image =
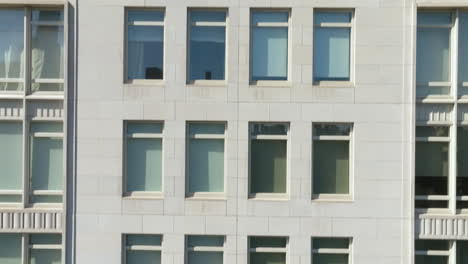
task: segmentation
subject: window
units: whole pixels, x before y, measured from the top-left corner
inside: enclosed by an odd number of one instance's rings
[[[0,122],[0,169],[1,167],[0,176],[0,203],[21,203],[22,199],[23,169],[23,162],[22,164],[23,156],[23,128],[21,122]]]
[[[458,127],[457,136],[457,178],[456,180],[457,184],[456,188],[457,192],[457,209],[468,209],[468,127]]]
[[[162,148],[163,124],[158,122],[145,122],[127,121],[126,124],[125,164],[125,195],[151,195],[162,191]]]
[[[190,41],[189,52],[189,81],[204,80],[225,80],[226,50],[225,46],[226,40],[226,11],[214,10],[191,10],[189,13],[190,20],[189,29],[190,27],[189,36]]]
[[[126,60],[126,80],[130,82],[136,80],[163,79],[163,67],[164,33],[164,11],[160,10],[137,10],[129,9],[127,12],[127,23],[126,21],[127,31]]]
[[[289,11],[271,10],[258,10],[252,12],[251,19],[251,48],[250,56],[251,78],[253,82],[264,80],[288,80],[288,35]]]
[[[62,10],[47,8],[14,8],[10,9],[2,8],[0,12],[0,58],[3,62],[0,66],[0,91],[7,92],[14,92],[23,91],[27,88],[27,93],[34,92],[61,92],[64,88],[64,14]]]
[[[288,136],[289,124],[283,123],[250,123],[250,192],[253,197],[261,197],[261,195],[266,193],[271,194],[286,194],[287,190],[287,162]]]
[[[449,199],[448,194],[448,172],[449,174],[448,164],[449,140],[449,127],[439,126],[418,126],[416,129],[416,170],[416,208],[447,208]]]
[[[3,232],[0,236],[0,263],[5,264],[20,264],[24,263],[37,264],[62,264],[62,243],[60,234],[18,234],[14,233],[8,234]],[[23,251],[28,252],[27,254],[23,254]]]
[[[188,141],[187,145],[188,163],[187,176],[188,192],[188,196],[192,196],[198,193],[224,193],[225,155],[225,145],[224,141],[225,133],[225,123],[204,123],[192,122],[187,124],[188,132]]]
[[[352,129],[352,125],[348,124],[314,124],[313,149],[313,193],[315,198],[345,198],[349,197],[350,191],[350,145]]]
[[[330,263],[337,264],[347,264],[351,263],[351,257],[350,259],[351,249],[351,239],[347,238],[312,238],[312,264],[326,264]]]
[[[214,236],[210,235],[206,236],[192,235],[186,237],[187,249],[187,264],[223,264],[223,259],[224,243],[225,237],[223,236]]]
[[[353,12],[349,11],[319,11],[314,13],[314,61],[313,65],[314,71],[314,82],[327,81],[350,81],[351,49],[351,36]]]
[[[162,235],[143,235],[129,234],[124,236],[124,240],[125,249],[123,250],[124,254],[124,264],[161,264]]]
[[[64,165],[63,158],[63,130],[62,123],[57,123],[45,122],[43,123],[31,123],[30,128],[30,158],[31,196],[30,201],[33,203],[61,203],[62,199],[63,177],[64,179],[63,170]]]
[[[435,264],[448,264],[450,253],[451,244],[450,241],[442,240],[416,240],[415,247],[415,264],[428,264],[426,263]]]
[[[268,264],[272,263],[279,264],[286,264],[287,249],[288,237],[249,237],[249,263],[256,264]]]

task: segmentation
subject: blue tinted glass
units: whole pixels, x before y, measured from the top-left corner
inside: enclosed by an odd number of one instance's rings
[[[256,23],[263,22],[276,22],[274,23],[281,22],[288,22],[289,13],[287,12],[274,12],[268,11],[270,12],[257,11],[259,12],[254,12],[252,16],[252,24],[255,25]]]
[[[190,80],[221,80],[225,79],[225,27],[202,27],[192,26],[190,34]]]
[[[288,60],[288,29],[284,27],[255,27],[252,32],[252,49],[251,54],[252,80],[287,80]]]
[[[418,18],[417,16],[418,25],[437,25],[452,24],[452,16],[450,12],[418,12]]]
[[[64,15],[63,11],[61,10],[37,10],[37,9],[32,11],[32,21],[63,21],[64,19],[63,15]]]
[[[142,122],[129,122],[127,125],[127,132],[128,134],[139,133],[152,133],[157,134],[162,133],[163,129],[163,125],[162,123]]]
[[[314,33],[314,81],[328,80],[345,81],[350,79],[350,28],[342,28],[316,27]]]
[[[190,14],[191,22],[225,22],[226,20],[226,12],[222,11],[203,11],[199,10],[201,11],[191,11]]]
[[[164,46],[163,37],[163,27],[157,26],[128,26],[128,46],[127,63],[128,79],[163,79],[163,44]]]
[[[151,10],[129,10],[128,13],[128,22],[145,21],[157,21],[161,22],[164,21],[164,13],[163,11]]]
[[[351,22],[352,13],[350,12],[316,12],[314,15],[314,24],[327,23],[347,23]]]

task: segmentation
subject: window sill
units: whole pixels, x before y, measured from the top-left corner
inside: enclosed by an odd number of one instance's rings
[[[262,88],[266,87],[283,88],[291,88],[292,86],[291,82],[286,80],[287,81],[264,80],[260,80],[256,81],[251,81],[250,83],[250,87],[253,88],[257,88],[262,87]]]
[[[35,92],[31,94],[26,96],[26,99],[29,100],[64,100],[64,93],[62,92]]]
[[[126,80],[124,83],[125,86],[130,86],[128,87],[137,86],[163,86],[165,85],[165,81],[162,79],[136,79],[134,80]]]
[[[249,194],[249,200],[266,201],[284,201],[289,200],[288,194],[286,193],[253,193]]]
[[[206,86],[213,87],[226,87],[227,85],[227,84],[226,80],[192,80],[187,83],[187,86],[191,86],[202,87]]]
[[[61,203],[34,203],[36,204],[32,204],[28,205],[27,209],[30,210],[60,210],[63,208],[63,204]]]
[[[197,193],[190,193],[186,195],[186,200],[217,200],[221,201],[226,200],[225,193],[214,193],[204,192],[201,192]]]
[[[16,92],[9,92],[3,91],[1,92],[0,93],[0,99],[9,99],[16,100],[21,99],[25,96],[24,95],[23,91],[20,91],[20,93]]]
[[[353,88],[355,87],[353,82],[349,81],[314,81],[313,83],[313,87],[316,88]]]
[[[354,202],[353,199],[352,195],[348,194],[317,194],[312,196],[312,202]]]
[[[442,95],[440,96],[435,96],[419,97],[415,100],[419,103],[455,103],[456,99],[448,95]]]
[[[162,192],[133,192],[129,193],[125,193],[123,197],[124,200],[160,200],[164,199],[164,196]]]

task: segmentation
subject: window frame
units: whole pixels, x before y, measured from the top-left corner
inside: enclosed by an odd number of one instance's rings
[[[187,7],[187,34],[186,57],[186,81],[187,85],[191,85],[198,86],[196,85],[207,86],[222,86],[227,84],[228,80],[228,65],[229,67],[228,58],[229,30],[229,10],[226,8],[219,8],[197,7]],[[225,57],[224,80],[218,80],[192,79],[190,78],[191,74],[190,70],[191,66],[190,62],[191,56],[190,41],[191,43],[191,30],[193,26],[204,27],[225,27],[225,40],[224,47],[225,53]],[[191,22],[191,15],[192,11],[220,12],[224,12],[226,16],[225,22],[210,22],[210,21],[194,23]]]
[[[355,59],[356,45],[355,40],[356,38],[355,33],[356,35],[355,8],[314,8],[312,22],[313,26],[312,43],[312,80],[313,86],[328,87],[332,87],[353,86],[355,81]],[[315,56],[314,52],[315,46],[315,32],[316,28],[350,28],[350,47],[349,54],[350,52],[349,65],[349,80],[345,80],[341,81],[337,80],[316,80],[314,71],[315,63]],[[350,13],[351,17],[351,21],[349,23],[335,22],[329,22],[325,23],[315,24],[315,17],[316,13]]]
[[[124,63],[123,67],[124,73],[123,79],[125,84],[130,85],[163,85],[165,81],[166,73],[166,13],[166,8],[162,7],[125,7],[124,16]],[[130,26],[143,26],[162,27],[163,31],[163,51],[162,53],[163,57],[162,64],[163,72],[162,79],[128,79],[128,55],[129,41],[128,34]],[[132,23],[128,22],[128,11],[158,11],[163,13],[163,21],[137,21]]]
[[[271,121],[266,122],[262,121],[254,121],[252,122],[248,122],[248,199],[259,200],[288,200],[290,192],[290,170],[291,166],[290,162],[291,152],[291,122],[280,122]],[[252,192],[252,140],[282,140],[286,141],[286,182],[286,193],[256,193]],[[252,135],[252,127],[256,124],[278,124],[285,125],[287,129],[286,135]]]
[[[348,263],[346,264],[353,264],[353,238],[351,237],[312,237],[311,242],[311,263],[314,264],[318,264],[313,262],[313,258],[315,254],[328,254],[333,255],[337,254],[342,255],[346,254],[348,257]],[[348,241],[348,247],[347,249],[327,248],[314,248],[313,243],[315,238],[316,239],[322,239],[320,238],[339,239],[347,239]]]
[[[217,235],[207,234],[199,235],[195,234],[191,234],[189,235],[185,235],[184,242],[185,240],[184,261],[185,264],[189,264],[189,253],[192,252],[202,252],[213,253],[217,253],[221,252],[223,255],[223,264],[226,263],[226,256],[225,252],[226,244],[226,236],[224,235]],[[189,244],[189,238],[193,236],[210,236],[223,237],[223,245],[221,246],[200,246],[190,247]]]
[[[5,83],[22,83],[24,89],[15,91],[6,91],[0,90],[0,97],[10,99],[19,99],[23,98],[32,99],[40,99],[63,100],[68,88],[67,81],[68,83],[68,8],[64,5],[53,5],[49,6],[39,5],[35,5],[31,6],[18,6],[20,7],[10,6],[2,7],[1,10],[22,10],[24,15],[23,24],[23,51],[24,55],[23,62],[24,64],[22,68],[23,72],[23,77],[15,78],[0,78],[0,82]],[[32,79],[32,29],[34,25],[51,26],[61,26],[63,30],[63,78],[42,78]],[[63,21],[32,21],[32,12],[37,10],[42,11],[63,11]],[[63,90],[59,91],[32,91],[32,85],[33,83],[42,84],[40,83],[55,84],[63,84]]]
[[[161,263],[163,263],[163,251],[164,239],[164,235],[160,234],[153,234],[129,233],[125,233],[121,235],[122,256],[122,263],[124,264],[128,264],[127,257],[128,253],[126,252],[131,251],[142,251],[159,252],[161,257]],[[137,245],[127,246],[127,238],[129,235],[140,236],[145,236],[149,235],[154,236],[160,236],[161,238],[161,245],[155,246],[141,245]]]
[[[271,86],[275,87],[282,86],[291,86],[292,62],[292,20],[292,8],[250,8],[249,13],[249,80],[249,85],[262,87],[263,86]],[[286,72],[287,76],[286,80],[253,80],[253,39],[254,29],[259,27],[287,28],[288,35],[287,44],[287,70]],[[262,12],[272,12],[279,13],[284,12],[288,14],[288,22],[263,22],[259,25],[253,25],[253,17],[254,13],[260,13]]]
[[[123,177],[122,186],[122,197],[125,199],[164,199],[164,162],[165,158],[164,154],[165,122],[160,120],[124,120],[123,125],[123,150],[122,173]],[[161,191],[127,191],[127,185],[128,177],[127,173],[128,141],[130,139],[160,139],[161,141]],[[138,133],[130,134],[126,132],[130,124],[160,124],[162,128],[162,133]]]
[[[311,157],[312,155],[311,164],[311,170],[312,178],[311,185],[312,201],[317,202],[342,202],[346,201],[351,202],[354,200],[354,157],[355,141],[354,137],[355,133],[355,127],[354,123],[348,122],[312,122],[312,142]],[[318,194],[314,193],[314,182],[315,178],[314,171],[314,147],[316,141],[348,141],[349,147],[349,169],[348,175],[349,179],[348,194]],[[342,135],[316,135],[313,133],[315,125],[346,125],[350,127],[350,131],[348,136]]]
[[[185,126],[186,128],[185,155],[185,199],[225,199],[226,195],[228,174],[227,145],[227,135],[228,123],[225,121],[187,121]],[[190,139],[222,139],[224,143],[224,155],[223,182],[224,182],[223,186],[224,192],[190,192],[190,172]],[[224,125],[224,134],[196,134],[192,135],[190,132],[190,124],[207,125]]]

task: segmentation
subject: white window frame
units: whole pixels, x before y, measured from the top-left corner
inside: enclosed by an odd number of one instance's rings
[[[415,142],[425,142],[444,143],[448,143],[448,166],[447,187],[448,185],[447,195],[415,195],[414,201],[447,201],[447,208],[419,208],[415,207],[417,213],[447,213],[456,203],[452,197],[455,197],[453,191],[455,191],[456,183],[453,179],[454,179],[454,162],[456,162],[456,157],[455,160],[453,154],[454,148],[454,144],[457,143],[450,139],[453,138],[453,127],[447,124],[438,124],[424,123],[420,123],[415,127],[446,127],[448,130],[448,136],[444,136],[438,137],[434,136],[422,137],[415,137]],[[416,167],[416,148],[415,146],[415,169]],[[417,176],[415,171],[415,189],[416,187],[416,178]],[[456,178],[456,172],[455,175]]]
[[[189,252],[200,252],[215,253],[219,253],[219,252],[223,253],[223,263],[227,262],[226,261],[225,258],[226,254],[223,252],[225,251],[226,237],[225,235],[213,235],[209,234],[211,235],[186,235],[185,238],[185,264],[189,264]],[[221,246],[200,246],[190,247],[189,244],[189,238],[192,236],[212,236],[223,237],[223,245]]]
[[[314,86],[332,87],[339,86],[339,87],[346,86],[351,86],[354,84],[355,62],[355,9],[322,9],[314,9],[313,14],[313,31],[314,29],[313,39],[315,36],[315,28],[350,28],[350,46],[349,77],[349,81],[338,81],[334,80],[332,81],[328,80],[316,81],[314,71],[314,64],[315,57],[314,52],[314,48],[312,48],[312,81]],[[351,22],[347,23],[334,22],[326,23],[315,24],[315,13],[325,13],[327,12],[332,13],[351,13]],[[313,40],[313,45],[315,45],[315,40]]]
[[[285,264],[289,264],[290,263],[289,256],[288,251],[289,253],[290,239],[290,238],[286,236],[248,236],[248,254],[247,259],[248,257],[247,263],[250,264],[256,264],[254,263],[250,263],[251,254],[254,253],[280,253],[285,254]],[[251,246],[251,239],[254,238],[259,238],[259,237],[280,238],[284,238],[286,239],[286,243],[285,247],[279,248],[281,247],[255,247],[255,248]]]
[[[228,54],[229,36],[228,32],[229,10],[222,8],[188,8],[187,17],[187,23],[188,27],[187,32],[187,61],[186,65],[187,79],[187,84],[191,85],[212,86],[223,86],[227,84],[228,78]],[[192,80],[190,77],[191,75],[190,68],[191,49],[190,51],[191,34],[191,30],[193,26],[202,27],[225,27],[225,57],[224,80],[212,80],[196,79]],[[220,12],[225,12],[226,16],[225,22],[208,22],[210,21],[202,22],[191,22],[191,15],[192,11]]]
[[[143,251],[160,252],[161,258],[161,263],[163,263],[163,252],[162,248],[164,241],[164,236],[159,234],[137,234],[131,233],[133,234],[123,234],[122,237],[122,246],[123,250],[122,251],[122,263],[124,264],[128,264],[127,257],[127,252],[130,251]],[[142,236],[149,235],[160,236],[161,238],[161,245],[154,246],[142,245],[135,245],[127,246],[127,236],[129,235],[133,235],[137,236],[141,235]]]
[[[312,130],[314,130],[314,126],[323,124],[326,125],[346,125],[350,127],[350,132],[348,136],[342,135],[312,135],[313,142],[312,149],[312,158],[311,165],[312,169],[311,171],[313,179],[312,180],[312,186],[311,190],[312,196],[312,200],[318,202],[334,202],[353,201],[354,197],[354,140],[354,123],[345,122],[335,123],[320,122],[312,123]],[[315,194],[313,186],[315,177],[313,174],[314,155],[313,154],[315,142],[319,141],[348,141],[349,145],[349,171],[348,175],[349,179],[349,194]]]
[[[186,198],[191,199],[225,199],[226,195],[227,185],[227,178],[228,172],[227,167],[227,148],[226,135],[228,127],[227,126],[227,122],[223,121],[187,121],[186,126],[186,145],[185,180]],[[224,187],[223,185],[224,192],[189,192],[190,180],[190,174],[189,176],[190,168],[189,164],[190,162],[190,139],[222,139],[224,142],[224,164],[223,177]],[[224,134],[204,134],[206,133],[194,134],[190,133],[190,124],[213,125],[224,125]]]
[[[353,257],[352,251],[353,253],[353,239],[348,237],[313,237],[312,240],[312,258],[313,260],[313,255],[318,254],[328,254],[332,255],[337,254],[344,255],[344,254],[348,255],[348,264],[352,264],[353,262],[352,255]],[[339,239],[347,239],[348,241],[348,248],[344,249],[328,248],[314,248],[313,245],[313,240],[316,239],[322,239],[320,238]],[[318,263],[313,263],[313,261],[312,260],[312,264],[320,264]]]
[[[124,84],[145,85],[153,85],[155,84],[160,85],[164,84],[166,73],[166,25],[166,12],[165,8],[156,7],[154,8],[133,8],[129,7],[125,9],[125,18],[124,37]],[[128,51],[129,43],[128,32],[129,26],[144,26],[163,27],[163,64],[162,66],[163,70],[163,74],[162,79],[128,79]],[[163,21],[140,21],[128,22],[128,11],[158,11],[163,13]]]
[[[248,165],[248,199],[269,200],[286,200],[289,198],[290,188],[290,174],[291,140],[291,132],[290,134],[291,126],[291,122],[264,122],[260,121],[258,122],[249,122],[248,127],[249,138]],[[253,176],[251,171],[252,163],[252,153],[251,153],[253,140],[282,140],[286,141],[286,193],[256,193],[252,192],[252,186],[251,181]],[[278,124],[285,125],[287,129],[286,135],[252,135],[252,127],[256,124]]]
[[[68,28],[67,18],[68,20],[67,9],[63,6],[51,6],[49,7],[39,6],[25,7],[5,7],[0,9],[5,10],[23,10],[24,14],[23,33],[24,45],[23,43],[24,55],[23,78],[0,78],[0,82],[7,83],[23,83],[23,89],[18,91],[0,91],[1,98],[16,99],[20,99],[25,97],[33,99],[37,97],[44,99],[64,99],[64,94],[67,88],[67,74],[68,68],[67,64],[68,60]],[[32,60],[32,27],[36,25],[47,26],[63,26],[63,38],[64,42],[63,53],[63,78],[43,78],[33,79],[31,66]],[[32,11],[36,10],[47,11],[63,11],[63,21],[32,21]],[[32,92],[32,83],[46,83],[63,84],[63,91],[38,91]]]
[[[164,192],[164,159],[165,161],[164,152],[164,139],[165,125],[164,121],[140,120],[124,120],[124,129],[123,152],[123,167],[122,175],[124,175],[123,180],[123,187],[122,185],[123,195],[122,193],[124,199],[162,199]],[[132,191],[134,192],[127,191],[127,180],[129,176],[127,173],[127,159],[128,153],[127,148],[129,139],[160,139],[162,144],[161,153],[162,153],[161,158],[161,191]],[[162,133],[127,133],[128,126],[132,124],[143,124],[141,123],[152,124],[160,124],[162,128]]]
[[[274,87],[283,86],[291,86],[292,62],[292,31],[291,26],[292,14],[292,10],[287,8],[251,8],[249,16],[250,20],[249,37],[250,37],[249,46],[249,82],[251,86],[270,86]],[[253,80],[253,39],[254,29],[259,27],[263,27],[288,28],[288,47],[287,56],[288,54],[287,63],[287,76],[286,80]],[[262,12],[274,12],[281,13],[283,12],[288,14],[288,22],[264,22],[253,24],[253,17],[254,13],[260,13]]]

